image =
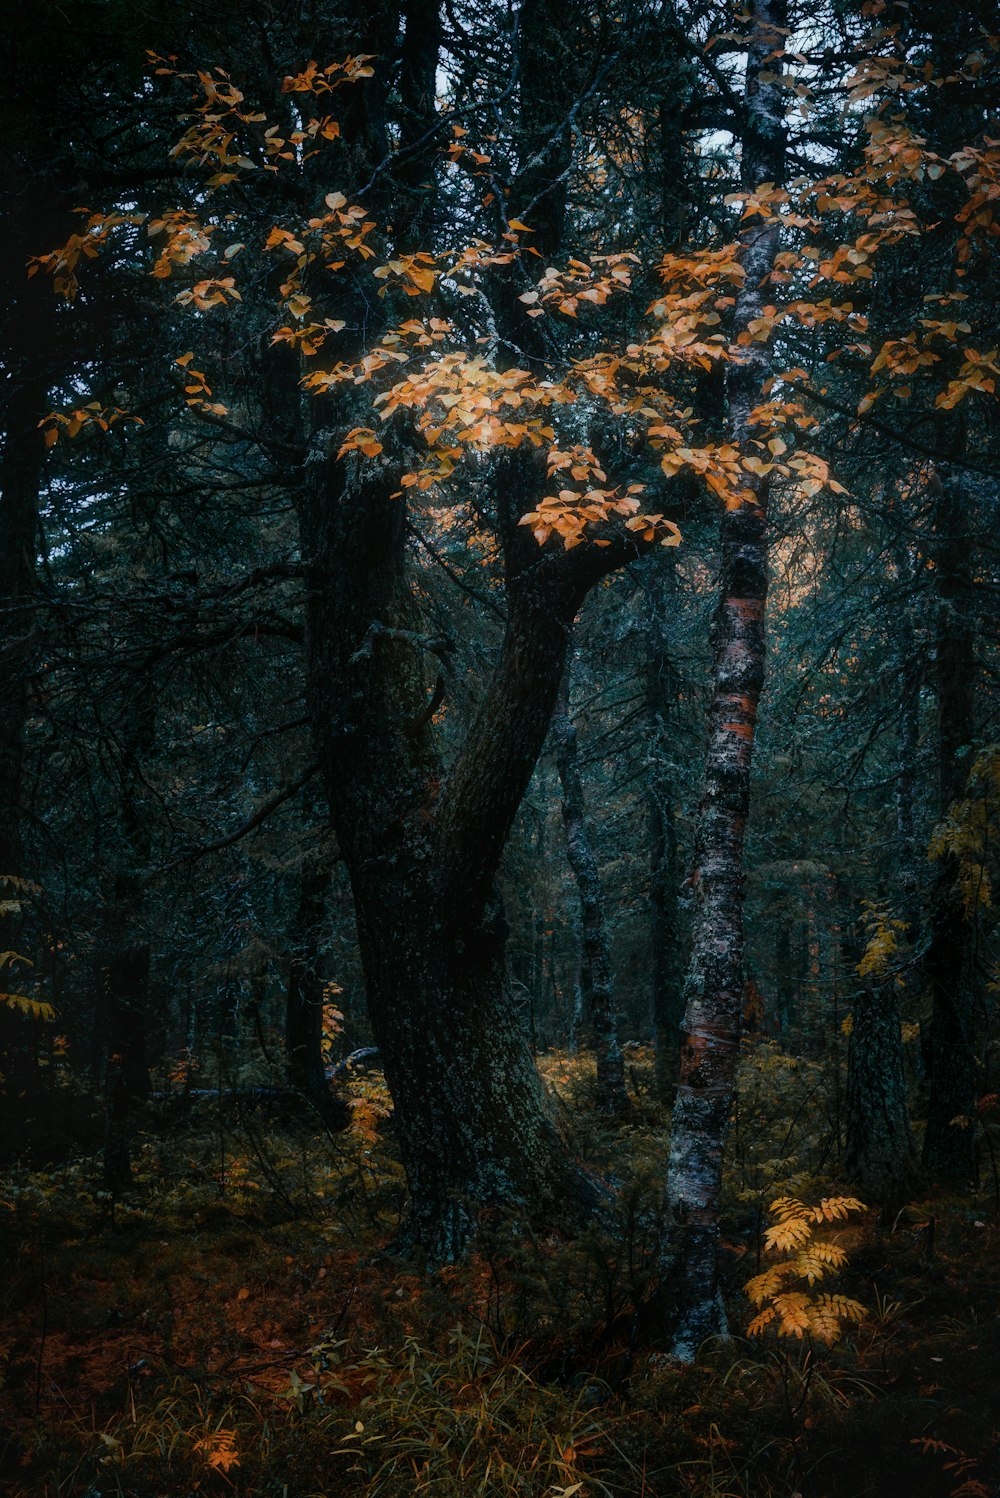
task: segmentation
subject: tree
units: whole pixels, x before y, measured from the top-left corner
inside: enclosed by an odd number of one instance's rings
[[[198,75],[199,107],[178,149],[211,165],[208,187],[222,194],[255,163],[231,142],[248,128],[294,186],[284,202],[286,215],[302,196],[319,205],[298,233],[274,223],[263,238],[265,255],[290,257],[292,268],[276,291],[292,321],[274,331],[260,368],[269,447],[296,468],[293,482],[307,582],[305,665],[313,740],[341,856],[351,878],[371,1021],[395,1100],[413,1207],[405,1238],[442,1258],[461,1252],[482,1206],[574,1202],[590,1210],[604,1193],[573,1161],[547,1111],[539,1081],[506,994],[503,965],[504,927],[492,890],[505,839],[546,735],[575,616],[593,584],[673,531],[660,517],[643,518],[633,495],[606,486],[597,458],[581,444],[550,451],[548,466],[532,454],[556,438],[549,416],[573,394],[516,366],[492,369],[472,353],[435,357],[394,385],[369,379],[414,349],[460,335],[444,321],[390,320],[401,299],[430,292],[441,274],[434,254],[404,248],[415,223],[407,205],[439,127],[427,97],[427,47],[403,48],[397,96],[389,66],[398,17],[376,8],[359,17],[355,52],[343,63],[287,75],[272,127],[223,73]],[[466,450],[474,462],[499,441],[508,452],[493,463],[485,518],[502,564],[507,623],[493,674],[447,766],[432,718],[447,679],[451,643],[421,627],[408,504],[446,476]],[[538,347],[531,301],[511,296],[509,267],[522,259],[517,228],[503,229],[515,248],[466,250],[449,270],[487,302],[466,336],[481,337],[492,296],[508,334]],[[538,512],[547,476],[565,463],[594,483],[586,493],[604,545],[538,548],[552,530],[571,543],[584,524],[572,504]],[[153,271],[163,279],[211,249],[210,231],[188,208],[168,211],[150,226],[165,241]],[[311,162],[324,138],[342,142],[344,181],[379,183],[372,198],[394,227],[386,230],[342,193],[321,193],[323,173]],[[193,355],[184,354],[189,411],[233,432],[232,410],[216,401]],[[217,274],[179,293],[179,302],[205,313],[240,300],[234,276]],[[319,96],[343,88],[341,120],[315,119],[296,132],[288,96]],[[613,255],[582,289],[599,305],[628,283],[627,265]],[[396,103],[408,131],[420,100],[429,110],[413,145],[392,149],[384,112]],[[306,374],[306,389],[332,393],[331,410],[300,405],[300,363],[324,347],[325,368]],[[430,468],[414,470],[410,422],[428,434]],[[367,424],[379,383],[386,424],[382,441]],[[526,73],[518,118],[530,120],[531,87]],[[342,264],[332,254],[350,254],[351,275],[327,284]],[[542,38],[559,39],[551,24],[536,17]],[[545,290],[549,301],[569,301],[562,286]],[[163,77],[177,72],[169,60],[157,59]],[[449,447],[432,428],[441,419]]]
[[[764,612],[768,582],[767,530],[768,474],[745,477],[742,494],[726,509],[722,523],[718,613],[715,622],[715,658],[705,778],[693,880],[696,896],[678,1089],[673,1114],[666,1194],[669,1234],[666,1267],[680,1307],[674,1349],[689,1359],[703,1340],[726,1326],[717,1287],[718,1207],[723,1141],[731,1109],[743,1007],[743,851],[750,796],[750,768],[757,709],[764,678]],[[749,193],[784,181],[784,109],[778,84],[767,72],[768,62],[783,51],[787,11],[782,0],[765,0],[754,8],[747,45],[746,101],[747,117],[743,154],[743,188]],[[774,218],[745,230],[741,244],[742,283],[733,312],[737,340],[763,313],[762,288],[774,270],[781,232]],[[741,362],[729,370],[728,437],[736,448],[747,449],[771,365],[765,349],[750,343]]]
[[[82,401],[79,371],[56,383],[44,431],[63,484],[72,437],[96,494],[76,483],[56,572],[85,571],[92,519],[134,544],[135,588],[107,588],[100,607],[128,598],[137,633],[100,658],[155,669],[158,704],[170,660],[188,697],[170,711],[194,725],[197,695],[224,709],[211,731],[236,833],[207,831],[208,776],[165,797],[184,844],[163,851],[162,869],[238,846],[281,811],[315,768],[353,895],[370,1018],[393,1089],[413,1208],[400,1240],[446,1259],[463,1251],[484,1208],[592,1212],[608,1195],[577,1163],[552,1121],[506,984],[506,916],[498,898],[504,848],[548,731],[577,616],[610,577],[703,525],[712,504],[723,506],[705,790],[690,898],[695,913],[685,1055],[668,1189],[683,1352],[714,1327],[718,1184],[743,1009],[744,842],[763,665],[768,549],[791,576],[813,536],[836,548],[897,490],[870,475],[873,440],[938,461],[938,445],[882,420],[889,398],[945,407],[989,392],[989,358],[964,352],[949,384],[923,372],[953,355],[960,323],[944,315],[918,334],[892,288],[919,260],[927,179],[953,194],[947,242],[989,236],[991,163],[979,151],[942,160],[892,115],[897,94],[929,91],[918,50],[889,60],[878,17],[830,13],[800,55],[786,43],[780,7],[712,36],[714,17],[680,7],[653,19],[638,5],[612,15],[533,0],[514,16],[413,2],[303,18],[157,44],[148,145],[173,167],[169,189],[110,179],[71,239],[33,265],[86,312],[97,284],[122,287],[124,308],[154,307],[148,358],[112,363],[99,400]],[[824,911],[841,899],[828,859],[780,855],[803,925],[811,1041],[824,1034],[820,984]],[[250,910],[278,909],[290,925],[302,868],[288,864],[259,902],[231,866],[215,905],[230,959]],[[652,837],[660,921],[677,930],[670,816]],[[289,733],[261,776],[238,780],[271,722]],[[650,663],[649,718],[670,716],[671,663]],[[91,640],[98,592],[90,581],[62,612]],[[861,764],[852,724],[829,727],[838,752]],[[69,690],[81,722],[89,711],[79,661]],[[742,143],[741,179],[713,131]],[[805,113],[790,133],[784,108],[794,91]],[[831,473],[834,459],[862,490],[856,498]],[[315,1043],[316,997],[298,1011]],[[181,108],[185,122],[168,137],[161,119]],[[683,587],[704,587],[694,564]]]

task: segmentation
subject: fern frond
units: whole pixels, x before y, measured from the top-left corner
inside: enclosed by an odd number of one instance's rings
[[[779,1335],[786,1336],[793,1335],[800,1339],[810,1328],[812,1303],[809,1296],[800,1292],[789,1292],[774,1297],[773,1306],[780,1318]]]
[[[855,1198],[846,1197],[822,1198],[819,1205],[810,1209],[812,1221],[819,1223],[826,1221],[831,1222],[841,1219],[846,1219],[851,1212],[862,1212],[867,1210],[867,1205]]]
[[[792,1264],[785,1262],[773,1266],[766,1271],[752,1278],[744,1287],[744,1292],[754,1305],[759,1305],[779,1292],[784,1281],[794,1269]]]
[[[777,1219],[766,1231],[764,1239],[767,1251],[785,1255],[784,1259],[745,1283],[744,1291],[758,1311],[747,1334],[756,1335],[773,1324],[779,1336],[803,1339],[807,1334],[831,1346],[842,1337],[845,1323],[858,1322],[867,1314],[862,1304],[842,1295],[824,1294],[815,1298],[801,1289],[786,1288],[788,1281],[807,1282],[809,1287],[848,1264],[848,1254],[839,1243],[812,1239],[817,1223],[841,1223],[853,1212],[867,1211],[864,1203],[850,1196],[824,1197],[818,1206],[808,1206],[792,1196],[774,1200],[769,1211]]]
[[[817,1280],[834,1271],[845,1266],[848,1260],[847,1253],[840,1245],[823,1241],[812,1241],[795,1259],[792,1266],[799,1277],[806,1278],[811,1286]]]
[[[752,1319],[747,1328],[748,1337],[758,1336],[769,1324],[775,1320],[777,1313],[773,1304],[768,1306],[760,1312]]]
[[[797,1199],[793,1197],[780,1197],[773,1201],[769,1208],[769,1215],[776,1217],[782,1222],[793,1219],[803,1219],[808,1218],[810,1209]]]
[[[841,1333],[841,1324],[838,1317],[834,1316],[825,1308],[815,1304],[809,1308],[810,1333],[829,1347],[839,1340]]]
[[[860,1323],[867,1314],[866,1308],[858,1302],[845,1296],[837,1294],[824,1294],[816,1299],[814,1306],[817,1311],[834,1315],[841,1321]]]
[[[800,1249],[812,1237],[812,1227],[808,1220],[801,1218],[791,1218],[767,1228],[765,1235],[765,1246],[768,1251],[786,1252]]]
[[[54,1021],[56,1017],[56,1012],[53,1006],[43,1001],[33,999],[26,996],[6,993],[0,993],[0,1005],[20,1012],[30,1017],[46,1022]]]

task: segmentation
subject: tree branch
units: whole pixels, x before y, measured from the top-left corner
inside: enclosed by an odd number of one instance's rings
[[[319,765],[313,764],[297,779],[263,804],[235,831],[210,843],[199,846],[149,873],[145,878],[148,883],[182,865],[231,846],[257,828],[281,806],[307,784],[318,771]]]

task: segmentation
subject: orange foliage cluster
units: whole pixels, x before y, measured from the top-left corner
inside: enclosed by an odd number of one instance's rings
[[[729,195],[744,224],[779,220],[786,236],[767,281],[791,294],[763,304],[734,340],[725,331],[725,318],[744,285],[744,239],[666,254],[657,267],[663,290],[646,310],[653,326],[633,341],[565,357],[561,374],[540,379],[523,369],[497,369],[491,351],[437,351],[414,369],[413,356],[456,334],[451,322],[436,316],[401,321],[371,345],[303,374],[303,387],[316,394],[378,381],[372,402],[384,422],[407,410],[428,454],[402,477],[403,490],[433,491],[490,451],[527,445],[561,451],[557,409],[586,401],[646,436],[667,477],[689,470],[730,509],[754,501],[748,477],[777,476],[807,495],[822,486],[844,493],[819,458],[798,446],[798,434],[816,426],[807,397],[824,389],[802,370],[776,371],[750,431],[738,444],[704,440],[690,402],[692,381],[721,363],[750,359],[787,324],[844,334],[825,354],[830,361],[848,353],[867,363],[871,385],[856,401],[860,417],[885,395],[910,399],[917,379],[945,371],[933,399],[948,410],[973,393],[995,395],[1000,372],[997,349],[983,348],[970,321],[947,313],[963,292],[929,292],[940,313],[869,346],[867,317],[843,293],[872,279],[881,253],[930,227],[906,194],[946,176],[965,196],[957,212],[952,271],[959,278],[1000,232],[1000,143],[990,140],[943,157],[881,105],[866,119],[867,143],[856,170]],[[631,295],[640,257],[630,250],[571,259],[530,279],[531,225],[511,218],[496,244],[477,239],[453,251],[399,253],[369,267],[378,295],[433,300],[446,280],[450,293],[477,296],[485,275],[502,266],[523,278],[518,300],[528,318],[552,312],[575,320],[580,310]],[[245,171],[299,164],[340,130],[332,117],[313,118],[286,138],[220,69],[179,74],[174,59],[149,54],[155,73],[191,82],[194,105],[174,152],[208,168],[209,197]],[[321,213],[291,226],[273,225],[263,238],[263,251],[292,257],[278,296],[286,318],[271,337],[314,362],[346,323],[315,304],[329,295],[324,277],[378,258],[382,230],[362,207],[331,191]],[[640,516],[634,498],[640,486],[602,481],[546,496],[526,520],[542,545],[553,535],[577,545],[615,516],[637,535],[677,541],[660,516]],[[163,280],[214,253],[221,269],[247,248],[240,240],[217,253],[219,227],[235,216],[163,211],[147,225],[150,237],[164,239],[150,273]],[[885,27],[878,49],[861,58],[844,91],[850,101],[882,99],[949,81],[892,55],[893,26]],[[85,230],[33,264],[68,298],[77,294],[77,266],[142,221],[141,215],[87,215]],[[325,96],[373,76],[372,57],[360,55],[284,77],[282,89],[297,96]],[[175,301],[199,311],[222,309],[241,299],[235,276],[215,273],[179,291]],[[466,127],[454,124],[447,158],[455,165],[482,173],[491,158],[468,144]],[[371,427],[349,429],[340,453],[374,458],[385,445]],[[782,69],[787,41],[775,36],[775,77],[805,101],[810,87]],[[219,416],[202,376],[203,388],[186,390],[188,409]],[[46,420],[72,434],[87,423],[79,411]],[[983,63],[970,54],[954,78],[977,78]],[[571,441],[582,437],[577,415]]]

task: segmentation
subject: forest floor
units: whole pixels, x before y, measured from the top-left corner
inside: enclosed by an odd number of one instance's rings
[[[355,1124],[333,1140],[279,1118],[177,1107],[145,1118],[137,1142],[133,1190],[112,1209],[93,1157],[7,1171],[1,1180],[0,1490],[17,1497],[211,1494],[303,1498],[361,1495],[504,1498],[508,1495],[734,1498],[991,1498],[1000,1492],[1000,1213],[992,1181],[967,1198],[932,1194],[881,1220],[873,1211],[833,1230],[849,1259],[834,1288],[864,1305],[866,1316],[832,1347],[768,1330],[753,1339],[742,1335],[754,1312],[740,1288],[761,1266],[766,1209],[777,1194],[814,1202],[839,1192],[837,1100],[817,1067],[761,1045],[746,1062],[726,1188],[725,1256],[732,1338],[706,1348],[696,1367],[680,1367],[653,1346],[633,1306],[643,1297],[654,1247],[666,1117],[651,1097],[649,1053],[631,1051],[632,1117],[613,1132],[592,1115],[588,1066],[557,1054],[542,1061],[587,1159],[622,1187],[617,1230],[568,1243],[552,1232],[514,1238],[511,1225],[493,1224],[468,1265],[429,1273],[381,1253],[405,1202],[385,1093],[377,1078],[353,1082]]]

